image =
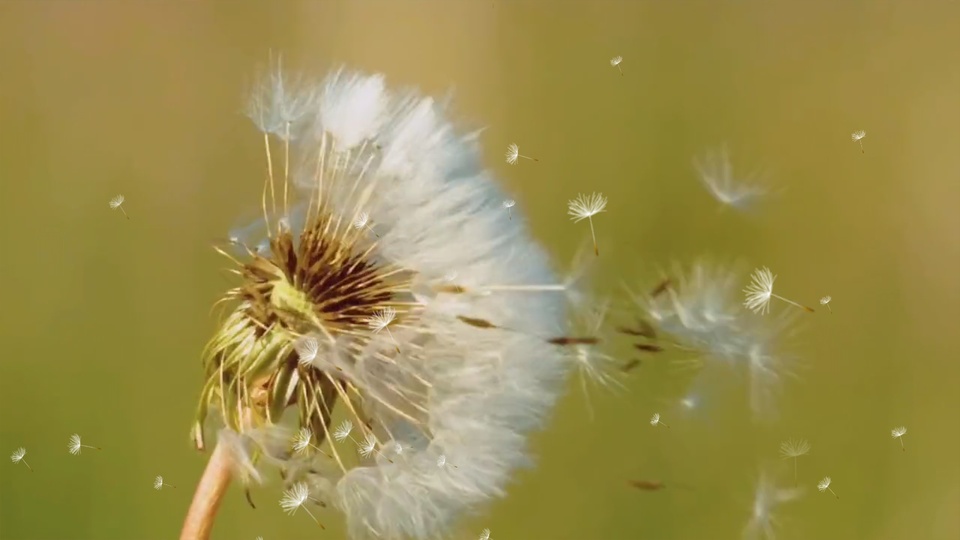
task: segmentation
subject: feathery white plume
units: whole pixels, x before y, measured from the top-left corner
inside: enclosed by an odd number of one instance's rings
[[[88,448],[100,450],[100,448],[93,446],[85,445],[81,443],[81,438],[79,434],[73,434],[70,438],[68,444],[68,448],[69,452],[73,455],[78,455],[82,452],[82,448]]]
[[[775,540],[777,531],[780,522],[775,513],[780,505],[797,500],[803,493],[802,488],[786,488],[778,487],[771,476],[764,470],[760,476],[755,492],[751,510],[751,515],[742,535],[743,540]]]
[[[26,467],[32,472],[32,468],[24,459],[27,452],[24,447],[20,447],[11,454],[11,461],[15,464],[23,462]]]
[[[703,185],[708,190],[712,197],[725,206],[742,211],[749,210],[762,198],[769,193],[769,189],[761,183],[761,179],[755,175],[751,175],[740,178],[734,175],[733,168],[726,148],[719,151],[710,152],[703,157],[695,160],[694,164]]]

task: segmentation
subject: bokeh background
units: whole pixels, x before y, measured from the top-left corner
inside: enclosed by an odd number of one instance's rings
[[[264,163],[259,135],[241,113],[246,90],[272,54],[282,53],[285,65],[318,75],[342,62],[436,94],[455,88],[457,121],[482,126],[486,157],[561,267],[589,232],[566,217],[566,201],[581,191],[606,193],[609,210],[595,219],[601,248],[596,289],[623,302],[620,285],[649,286],[657,268],[706,255],[772,267],[780,293],[809,304],[832,294],[834,312],[810,315],[796,348],[806,367],[780,398],[780,422],[759,427],[738,407],[706,407],[696,422],[671,412],[683,389],[667,370],[649,362],[631,374],[623,390],[591,392],[592,416],[575,380],[547,430],[532,439],[539,467],[518,475],[508,497],[463,522],[454,538],[475,538],[487,526],[495,539],[736,539],[749,517],[755,483],[764,463],[782,466],[777,445],[788,437],[807,437],[814,450],[799,462],[806,497],[782,508],[780,538],[937,540],[960,538],[960,349],[957,335],[960,310],[960,42],[955,35],[960,3],[943,1],[542,1],[116,2],[0,1],[0,451],[26,447],[33,473],[4,459],[0,466],[0,539],[159,539],[175,537],[206,459],[187,440],[200,382],[199,354],[215,323],[208,308],[229,284],[211,244],[257,207]],[[307,516],[282,514],[277,485],[254,491],[255,511],[233,487],[213,532],[216,539],[344,538],[336,514],[321,513],[329,529],[322,534]],[[761,166],[780,193],[752,216],[720,211],[696,178],[692,157],[725,142],[739,171]],[[104,450],[69,456],[66,441],[75,431]],[[541,162],[505,165],[502,154],[512,141]],[[625,486],[627,479],[663,480],[669,489],[645,493]],[[129,222],[106,205],[118,192],[125,195]],[[839,500],[815,490],[817,480],[830,474]],[[672,429],[652,429],[647,420],[658,409]],[[906,424],[906,453],[888,432]],[[158,473],[177,488],[156,492],[150,484]],[[866,129],[863,155],[849,133]],[[742,401],[743,389],[730,384],[729,399]],[[622,54],[623,77],[607,62]]]

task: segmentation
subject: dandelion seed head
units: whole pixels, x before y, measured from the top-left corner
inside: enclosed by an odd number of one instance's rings
[[[891,434],[892,438],[899,438],[906,434],[907,430],[907,428],[902,426],[892,429]]]
[[[509,209],[514,207],[516,203],[516,201],[512,199],[508,199],[503,201],[502,200],[501,206],[505,209]]]
[[[153,485],[154,489],[158,490],[162,489],[164,485],[164,481],[163,477],[158,475],[155,479]]]
[[[832,297],[828,295],[821,298],[819,301],[821,305],[826,305],[830,303],[832,299]]]
[[[490,540],[491,536],[491,530],[487,528],[488,529],[483,529],[479,537],[478,536],[478,540]]]
[[[303,484],[289,501],[297,506],[313,495],[344,514],[351,536],[375,530],[384,537],[444,537],[458,516],[503,494],[516,469],[529,464],[526,434],[539,428],[562,390],[572,365],[562,350],[545,342],[543,336],[568,335],[563,292],[499,292],[483,295],[455,294],[456,311],[417,301],[414,286],[428,276],[455,275],[465,283],[512,286],[557,283],[548,256],[529,236],[521,219],[505,220],[501,214],[504,195],[483,166],[475,134],[464,134],[448,121],[444,103],[411,91],[390,91],[382,78],[340,70],[323,82],[271,73],[251,101],[250,114],[258,128],[273,136],[261,229],[266,237],[244,244],[259,247],[235,256],[239,283],[223,297],[229,309],[204,352],[205,377],[193,435],[198,446],[205,446],[203,428],[208,414],[218,416],[241,440],[234,445],[255,456],[262,441],[245,439],[253,426],[274,426],[285,413],[294,413],[296,428],[312,427],[315,445],[354,437],[369,446],[371,432],[390,434],[368,460],[345,460],[343,445],[331,444],[331,460],[286,448],[270,455],[288,471],[288,487]],[[376,217],[377,239],[357,234],[351,224],[362,211]],[[437,455],[456,460],[457,475],[436,475]],[[491,321],[494,328],[477,328],[464,323],[453,314]],[[388,331],[399,346],[383,347],[376,330]],[[333,417],[350,421],[327,434]]]
[[[621,62],[622,64],[623,58],[620,56],[616,56],[612,58],[611,57],[610,64],[612,67],[617,67]]]
[[[124,202],[126,198],[122,195],[118,195],[114,197],[109,201],[109,207],[112,209],[116,209],[120,207]]]
[[[865,138],[866,134],[864,130],[858,130],[860,131],[856,131],[851,134],[851,139],[853,142],[857,142]]]
[[[660,415],[659,413],[655,413],[651,418],[650,423],[651,425],[655,426],[659,424],[660,422]]]

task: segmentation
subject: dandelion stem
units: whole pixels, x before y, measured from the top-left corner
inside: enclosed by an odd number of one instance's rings
[[[210,536],[217,511],[231,481],[230,458],[225,446],[218,442],[198,484],[191,504],[184,522],[180,536],[180,540],[207,540]]]
[[[33,472],[32,467],[30,467],[28,463],[24,460],[23,461],[24,465],[26,465],[30,471],[31,472]]]
[[[832,489],[828,487],[827,489],[833,494],[834,494],[837,499],[839,499],[839,497]]]
[[[806,311],[812,313],[816,311],[814,309],[782,297],[771,293],[771,296],[781,300]]]
[[[125,211],[122,207],[123,206],[119,206],[119,207],[126,218],[127,219],[129,220],[129,216],[127,215]]]
[[[795,486],[798,485],[797,465],[797,456],[794,456],[795,472]]]
[[[536,158],[534,158],[522,155],[519,155],[519,157],[523,158],[537,162],[540,161]]]
[[[592,221],[592,217],[591,216],[588,220],[590,224],[592,238],[595,252],[595,256],[599,256],[599,254],[594,228]]]

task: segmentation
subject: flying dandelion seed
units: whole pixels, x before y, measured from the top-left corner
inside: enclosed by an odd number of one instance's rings
[[[808,454],[811,448],[810,444],[804,439],[795,440],[791,439],[790,440],[782,442],[780,446],[780,453],[783,459],[793,459],[794,463],[795,486],[798,482],[797,473],[797,458]]]
[[[165,483],[163,477],[158,475],[155,479],[153,483],[153,487],[157,490],[161,490],[162,488],[167,487],[176,488],[176,486],[169,484]]]
[[[671,426],[665,425],[667,424],[662,423],[660,419],[661,417],[659,413],[656,413],[651,417],[650,424],[655,427],[659,425],[669,428]]]
[[[851,140],[859,144],[861,149],[861,153],[864,153],[864,149],[861,141],[865,138],[866,134],[864,130],[859,130],[851,134]]]
[[[479,537],[478,536],[478,540],[490,540],[491,536],[490,537],[491,533],[490,529],[483,529]]]
[[[630,293],[639,311],[637,318],[644,321],[649,328],[641,327],[635,332],[657,338],[658,345],[681,357],[672,361],[680,367],[696,372],[695,383],[699,385],[722,385],[730,381],[738,384],[746,376],[749,401],[754,420],[766,422],[776,419],[776,399],[785,379],[795,377],[795,366],[800,360],[788,351],[796,331],[796,313],[794,309],[774,317],[755,317],[743,308],[739,290],[740,269],[734,265],[728,267],[704,262],[698,262],[687,268],[677,266],[669,279],[672,284],[663,290],[640,294]]]
[[[902,451],[905,451],[905,447],[903,441],[903,437],[907,432],[907,428],[903,426],[897,427],[891,430],[891,434],[892,438],[899,440],[902,447]]]
[[[290,489],[284,492],[284,495],[280,501],[280,505],[288,515],[294,515],[298,509],[302,508],[322,529],[326,529],[309,510],[304,504],[308,501],[315,501],[315,499],[311,498],[309,489],[306,483],[297,483]]]
[[[817,487],[820,492],[829,491],[834,494],[837,499],[839,499],[839,497],[830,487],[832,480],[830,476],[823,478],[817,485]]]
[[[616,67],[620,73],[623,77],[623,73],[621,68],[620,65],[624,59],[620,56],[615,56],[610,60],[610,64],[612,67]]]
[[[510,144],[505,155],[507,163],[513,165],[517,163],[519,158],[531,160],[536,162],[540,161],[538,159],[526,156],[519,153],[519,147],[515,144]]]
[[[369,326],[374,333],[378,333],[382,330],[386,330],[390,338],[396,346],[399,353],[399,344],[396,340],[388,327],[396,319],[396,310],[391,307],[380,308],[373,316],[366,319]]]
[[[590,419],[595,417],[588,390],[588,382],[594,383],[598,386],[605,388],[615,387],[622,388],[620,382],[613,378],[612,374],[616,369],[617,361],[612,357],[600,351],[595,343],[578,343],[570,347],[568,353],[579,376],[582,390],[587,406]],[[578,323],[584,335],[593,336],[599,336],[606,320],[609,307],[609,302],[600,302],[593,309],[582,309],[583,315]],[[598,343],[601,338],[597,337]]]
[[[512,199],[509,199],[502,201],[501,206],[508,211],[508,219],[512,220],[512,213],[511,209],[516,205],[516,201]]]
[[[109,201],[109,207],[112,209],[120,209],[126,218],[129,219],[129,217],[122,206],[126,198],[122,195],[117,195]]]
[[[11,454],[11,459],[12,463],[16,464],[22,462],[32,473],[32,468],[24,459],[27,452],[25,448],[20,447]]]
[[[829,305],[832,299],[832,297],[828,295],[829,296],[825,296],[820,299],[820,304],[825,306],[827,307],[829,312],[832,314],[832,309]]]
[[[780,523],[776,513],[781,505],[794,501],[803,495],[803,490],[799,488],[783,488],[778,486],[769,474],[763,471],[757,484],[751,509],[751,515],[741,537],[745,540],[775,540]]]
[[[741,211],[746,211],[754,207],[759,200],[769,194],[769,190],[756,175],[750,175],[742,178],[735,176],[727,150],[725,148],[717,152],[709,152],[705,157],[696,159],[694,165],[701,181],[712,197],[724,206],[720,208],[728,207]]]
[[[331,456],[312,443],[314,435],[310,428],[302,427],[297,432],[293,439],[293,450],[298,453],[303,453],[311,448],[329,458]]]
[[[557,283],[548,258],[525,230],[522,219],[493,228],[482,225],[501,219],[503,194],[482,168],[476,134],[462,135],[447,121],[444,103],[409,92],[389,92],[381,75],[368,76],[341,70],[319,84],[272,73],[252,101],[251,116],[264,135],[267,174],[261,197],[266,250],[255,254],[225,255],[235,264],[239,282],[221,300],[230,306],[202,355],[205,374],[192,436],[198,449],[206,448],[203,426],[210,412],[243,437],[255,429],[272,429],[293,415],[294,429],[311,428],[313,446],[336,441],[332,417],[351,419],[360,450],[370,447],[370,434],[381,437],[367,460],[348,459],[341,444],[325,446],[332,458],[319,465],[312,454],[282,451],[260,460],[260,441],[249,442],[254,465],[279,465],[285,472],[285,490],[302,482],[309,495],[343,512],[350,536],[445,537],[459,516],[501,495],[514,470],[528,461],[525,439],[550,410],[572,366],[563,348],[547,343],[542,336],[568,335],[564,283]],[[182,530],[182,537],[206,538],[220,498],[197,495]],[[234,476],[218,442],[200,483],[222,486]],[[444,283],[446,293],[424,286],[428,276],[464,275],[479,294],[467,294],[459,283]],[[457,458],[458,473],[436,483],[438,453]],[[357,234],[353,221],[362,211],[376,217],[376,237]],[[377,329],[386,329],[396,348],[378,346]],[[465,324],[458,316],[493,322],[482,328]],[[317,352],[303,348],[305,335],[317,340]]]
[[[71,455],[80,455],[82,448],[89,448],[99,450],[102,448],[86,445],[81,444],[81,438],[79,434],[75,434],[70,437],[68,444],[68,449]]]
[[[593,222],[592,221],[593,216],[604,211],[608,200],[599,193],[593,193],[588,197],[580,193],[577,198],[569,201],[568,206],[568,214],[575,223],[587,218],[589,220],[595,255],[599,255]]]
[[[772,298],[776,298],[808,312],[813,312],[815,311],[811,308],[772,293],[776,277],[766,266],[755,270],[751,277],[751,282],[743,291],[746,295],[746,300],[743,305],[755,313],[763,315],[769,312],[769,305]]]
[[[306,336],[298,339],[294,344],[294,348],[297,354],[299,364],[304,367],[309,367],[316,359],[319,352],[319,343],[316,337],[312,336]]]
[[[365,212],[359,212],[356,218],[354,219],[353,224],[356,229],[361,230],[366,229],[375,236],[379,239],[379,235],[373,230],[369,224],[369,215]]]

